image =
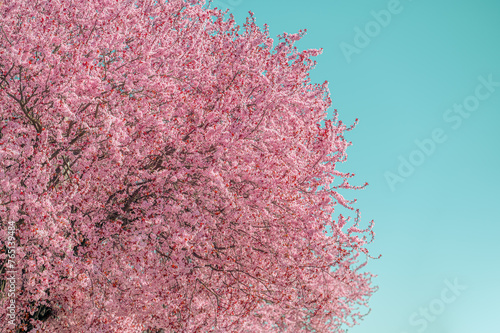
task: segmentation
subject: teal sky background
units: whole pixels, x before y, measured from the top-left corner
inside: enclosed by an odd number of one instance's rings
[[[215,0],[213,6],[230,9],[239,24],[243,23],[249,11],[253,11],[258,25],[268,24],[273,38],[284,32],[294,33],[306,27],[308,33],[297,45],[299,49],[324,48],[323,54],[315,58],[318,63],[311,76],[314,84],[328,80],[334,108],[338,109],[339,119],[348,124],[359,118],[359,125],[345,137],[354,144],[348,149],[348,161],[338,167],[343,171],[354,172],[356,184],[370,183],[365,190],[344,192],[349,199],[356,198],[365,225],[374,218],[376,238],[370,247],[373,255],[382,254],[382,259],[369,261],[368,270],[377,275],[373,282],[380,288],[370,301],[371,312],[359,326],[349,329],[349,333],[443,333],[500,333],[498,318],[500,293],[499,199],[500,87],[500,1],[361,0],[357,1],[337,0],[298,1],[294,0]],[[373,13],[392,10],[390,21],[380,13],[378,24]],[[355,34],[368,29],[367,39]],[[420,149],[416,141],[427,143]],[[434,150],[429,143],[434,137]],[[455,111],[462,107],[462,115]]]

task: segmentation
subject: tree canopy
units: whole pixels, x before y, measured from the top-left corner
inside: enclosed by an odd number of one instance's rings
[[[311,84],[309,74],[321,49],[300,51],[293,44],[306,33],[284,34],[274,43],[266,27],[258,28],[251,14],[241,27],[221,12],[197,1],[99,0],[6,0],[0,7],[0,199],[2,279],[0,298],[0,330],[58,332],[206,332],[342,332],[342,327],[358,323],[374,290],[370,274],[359,271],[369,255],[366,246],[373,234],[372,223],[364,230],[341,215],[331,218],[337,204],[353,209],[340,191],[363,188],[348,184],[353,174],[340,172],[335,167],[347,158],[344,133],[351,129],[336,118],[326,119],[331,102],[327,84]],[[16,271],[14,296],[8,296],[8,271]],[[9,325],[9,303],[15,299],[15,326]]]

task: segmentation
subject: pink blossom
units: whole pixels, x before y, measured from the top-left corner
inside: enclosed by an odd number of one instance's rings
[[[293,46],[306,32],[282,35],[276,43],[250,18],[238,29],[234,19],[197,1],[69,1],[10,0],[0,6],[0,177],[0,258],[5,259],[9,221],[15,222],[18,285],[16,326],[44,332],[137,332],[162,328],[169,332],[203,332],[342,331],[364,316],[367,299],[373,294],[372,276],[355,270],[368,255],[364,233],[373,236],[372,225],[362,230],[357,222],[345,232],[341,229],[350,221],[342,216],[332,220],[336,203],[349,208],[353,202],[344,198],[345,191],[360,188],[346,182],[353,175],[336,171],[335,166],[345,160],[348,143],[342,136],[349,128],[339,121],[325,119],[331,103],[327,83],[312,85],[307,78],[314,64],[310,60],[322,50],[297,51]],[[8,297],[0,297],[0,316],[5,319]],[[0,331],[8,332],[7,321],[1,320]],[[329,188],[335,179],[341,180],[339,188]],[[324,233],[325,226],[332,226],[331,236]]]

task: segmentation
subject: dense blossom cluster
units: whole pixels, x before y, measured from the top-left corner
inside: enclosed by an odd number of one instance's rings
[[[325,119],[331,102],[326,84],[311,85],[308,75],[320,50],[299,51],[292,45],[305,33],[283,34],[277,44],[249,17],[241,28],[219,11],[196,1],[112,0],[5,0],[0,7],[0,251],[2,262],[7,258],[5,242],[9,220],[16,223],[17,297],[16,331],[89,332],[206,332],[339,331],[359,321],[373,291],[370,274],[360,272],[359,255],[368,256],[365,245],[373,235],[370,226],[364,231],[341,216],[332,220],[335,204],[351,205],[338,191],[353,188],[346,180],[354,175],[338,172],[335,165],[345,160],[348,143],[342,135],[350,129],[336,119]],[[2,279],[0,295],[0,330],[7,333],[7,299]],[[340,179],[340,186],[329,186]]]

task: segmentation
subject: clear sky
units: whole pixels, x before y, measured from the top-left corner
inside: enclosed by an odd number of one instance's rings
[[[311,77],[316,84],[328,80],[334,107],[339,110],[339,119],[348,124],[359,118],[359,125],[345,137],[354,143],[348,150],[348,161],[338,167],[342,171],[355,172],[357,184],[370,183],[366,190],[345,192],[348,199],[357,198],[364,223],[374,219],[376,238],[370,249],[374,255],[382,254],[382,259],[369,261],[368,270],[378,275],[374,281],[380,288],[370,302],[372,311],[360,325],[350,329],[349,333],[500,333],[498,321],[500,290],[500,207],[499,201],[500,85],[500,0],[455,1],[405,0],[310,0],[215,0],[214,6],[230,9],[240,25],[251,9],[259,25],[268,24],[273,37],[284,32],[294,33],[305,27],[309,32],[297,45],[300,49],[323,48],[325,53],[315,59],[319,62]]]

